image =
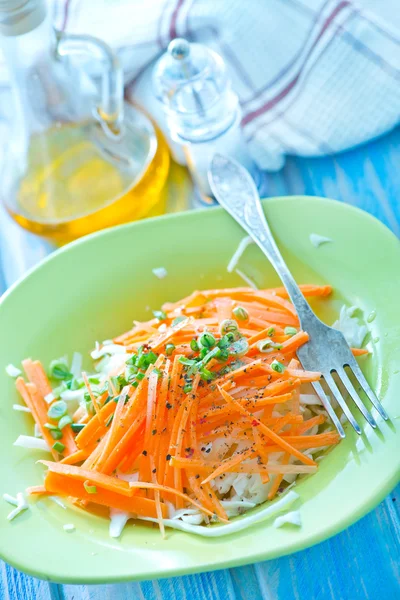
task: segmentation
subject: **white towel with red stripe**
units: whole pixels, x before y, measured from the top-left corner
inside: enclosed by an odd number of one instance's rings
[[[207,44],[223,55],[242,105],[244,134],[252,154],[262,169],[279,169],[283,164],[285,155],[318,156],[337,152],[368,140],[394,127],[400,119],[400,0],[242,0],[56,0],[54,5],[56,25],[69,32],[87,33],[103,38],[118,52],[124,66],[128,92],[152,107],[150,77],[142,76],[174,37],[183,37],[189,40]]]

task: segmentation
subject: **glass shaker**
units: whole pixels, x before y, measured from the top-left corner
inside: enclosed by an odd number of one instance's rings
[[[163,106],[171,139],[183,149],[188,167],[196,187],[197,195],[200,204],[209,205],[214,203],[207,175],[209,165],[216,152],[230,156],[238,161],[250,171],[261,194],[265,191],[265,178],[250,156],[240,126],[242,113],[237,95],[232,88],[225,63],[221,56],[204,45],[196,43],[190,43],[184,39],[178,38],[170,43],[167,51],[156,63],[153,73],[153,83],[156,96]]]
[[[163,189],[169,169],[169,153],[165,142],[145,115],[123,100],[123,75],[118,59],[104,42],[89,36],[61,34],[54,30],[44,0],[0,0],[0,34],[3,50],[8,64],[13,96],[13,109],[11,127],[2,165],[1,194],[7,210],[21,226],[58,243],[64,243],[93,231],[163,211],[165,196]],[[90,56],[100,61],[101,75],[99,84],[74,64],[71,57],[76,54]]]

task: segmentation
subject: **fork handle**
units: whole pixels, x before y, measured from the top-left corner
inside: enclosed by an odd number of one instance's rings
[[[315,316],[288,268],[276,244],[263,211],[257,189],[253,180],[247,170],[231,159],[223,163],[222,155],[216,155],[221,163],[217,166],[222,167],[221,174],[225,180],[229,174],[229,195],[224,188],[224,181],[219,179],[217,170],[212,172],[210,183],[213,191],[218,201],[226,210],[250,236],[268,258],[281,279],[298,314],[301,327],[305,330],[307,321],[315,319]]]

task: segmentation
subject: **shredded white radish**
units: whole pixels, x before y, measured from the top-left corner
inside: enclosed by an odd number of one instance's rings
[[[8,375],[13,378],[15,378],[19,377],[22,373],[22,371],[18,368],[14,366],[14,365],[10,363],[10,364],[6,366],[5,370],[7,374]]]
[[[310,241],[313,246],[317,248],[322,244],[332,242],[334,241],[330,238],[313,233],[312,232],[309,236]]]
[[[13,404],[13,409],[17,411],[31,413],[31,409],[29,407],[22,405],[17,404]]]
[[[16,499],[17,501],[17,505],[15,509],[10,512],[7,516],[7,520],[11,521],[12,520],[20,514],[20,513],[29,508],[29,507],[22,492],[18,492],[17,495]]]
[[[74,532],[76,528],[75,527],[73,524],[67,524],[63,525],[64,532],[65,531],[69,533]]]
[[[254,243],[250,236],[245,236],[240,242],[237,248],[229,262],[226,270],[230,273],[234,271],[241,257],[248,246]]]
[[[79,352],[74,352],[73,355],[71,364],[70,371],[75,378],[79,378],[81,377],[82,369],[82,364],[83,358],[81,353]]]
[[[111,343],[112,344],[106,344],[101,347],[96,347],[96,349],[91,352],[91,356],[95,361],[107,355],[111,356],[117,354],[126,354],[126,348],[120,345]]]
[[[110,518],[109,533],[110,537],[115,538],[119,538],[127,522],[131,517],[130,513],[119,510],[110,507]]]
[[[36,438],[32,436],[20,435],[14,443],[13,445],[16,446],[22,447],[26,449],[33,449],[45,451],[51,451],[46,441],[42,439]]]
[[[163,267],[157,267],[159,268],[154,268],[152,269],[152,273],[160,280],[165,278],[168,274],[167,270]]]
[[[358,320],[355,314],[358,309],[356,306],[347,307],[343,305],[340,311],[339,319],[334,322],[332,326],[333,327],[342,332],[347,342],[351,347],[360,348],[369,329],[364,325],[359,324]]]
[[[167,519],[163,520],[165,526],[191,533],[204,537],[219,537],[240,531],[246,529],[252,525],[273,515],[290,505],[300,497],[295,491],[290,491],[274,503],[261,510],[255,514],[246,516],[231,523],[213,527],[207,527],[195,525],[190,525],[179,520]],[[158,520],[154,518],[137,516],[138,519],[158,523]]]
[[[49,404],[51,404],[56,398],[52,391],[50,393],[45,396],[44,397],[45,401]]]
[[[4,493],[3,495],[3,499],[10,504],[14,506],[18,506],[18,501],[16,497],[14,497],[7,493]]]
[[[253,289],[257,290],[258,288],[254,281],[249,277],[242,271],[238,269],[235,269],[235,272]]]
[[[279,528],[286,524],[289,524],[301,527],[302,523],[300,512],[298,511],[292,511],[280,516],[275,519],[273,525],[275,528]]]
[[[78,401],[84,398],[85,388],[81,389],[75,390],[68,390],[68,389],[61,392],[60,397],[61,399],[67,402],[72,401]]]
[[[37,438],[43,438],[41,431],[37,423],[35,423],[34,428],[34,437]]]
[[[313,394],[301,394],[299,395],[300,399],[300,404],[305,405],[322,405],[322,403],[318,396]]]
[[[57,496],[48,496],[49,499],[53,502],[59,506],[64,509],[67,509],[67,507],[63,501]]]

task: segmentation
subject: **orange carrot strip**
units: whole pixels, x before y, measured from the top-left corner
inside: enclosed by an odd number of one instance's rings
[[[132,482],[129,484],[132,488],[158,490],[161,492],[166,492],[177,496],[184,500],[189,504],[191,504],[209,516],[213,516],[214,513],[195,501],[186,494],[182,492],[171,487],[166,486],[155,483],[142,482]]]
[[[52,472],[57,473],[66,478],[76,479],[80,481],[87,481],[103,489],[127,496],[131,496],[132,492],[127,482],[107,475],[75,466],[56,463],[49,461],[40,460],[39,462],[47,467]]]
[[[235,404],[240,407],[240,412],[252,420],[252,425],[260,427],[260,431],[282,448],[291,454],[295,456],[304,463],[310,465],[315,465],[316,463],[307,456],[300,452],[281,437],[270,429],[251,414],[244,408],[226,392],[220,388],[219,388],[224,399],[228,402]]]
[[[48,495],[49,493],[43,485],[37,485],[39,486],[35,486],[27,487],[25,491],[29,495]]]
[[[369,354],[369,352],[367,349],[363,348],[351,348],[352,354],[355,356],[361,356],[367,354]]]
[[[238,465],[245,460],[251,457],[255,452],[254,448],[250,448],[233,455],[227,459],[222,461],[221,465],[206,478],[202,482],[203,485],[214,479],[228,470]]]
[[[282,344],[281,352],[285,354],[286,353],[295,351],[299,347],[305,343],[309,340],[309,335],[303,331],[299,331]]]
[[[91,386],[88,380],[87,376],[85,372],[82,372],[82,377],[84,381],[85,385],[90,397],[94,407],[96,413],[99,418],[100,422],[101,422],[100,408],[98,404],[97,400],[92,391]]]
[[[107,430],[103,423],[107,422],[107,420],[114,412],[116,408],[116,402],[110,401],[101,408],[101,416],[97,415],[93,416],[81,431],[76,435],[75,441],[78,447],[82,449],[92,444],[97,439],[106,433]]]
[[[106,489],[98,488],[96,494],[90,494],[85,490],[83,481],[64,477],[66,476],[53,472],[48,472],[46,476],[45,483],[46,490],[54,494],[76,498],[84,501],[111,507],[142,516],[157,518],[157,514],[155,502],[150,499],[135,495],[130,497]],[[163,518],[167,518],[167,507],[162,505]]]
[[[94,450],[96,446],[89,446],[82,450],[78,450],[64,458],[60,461],[62,464],[66,464],[73,465],[79,462],[85,461],[92,453]]]

